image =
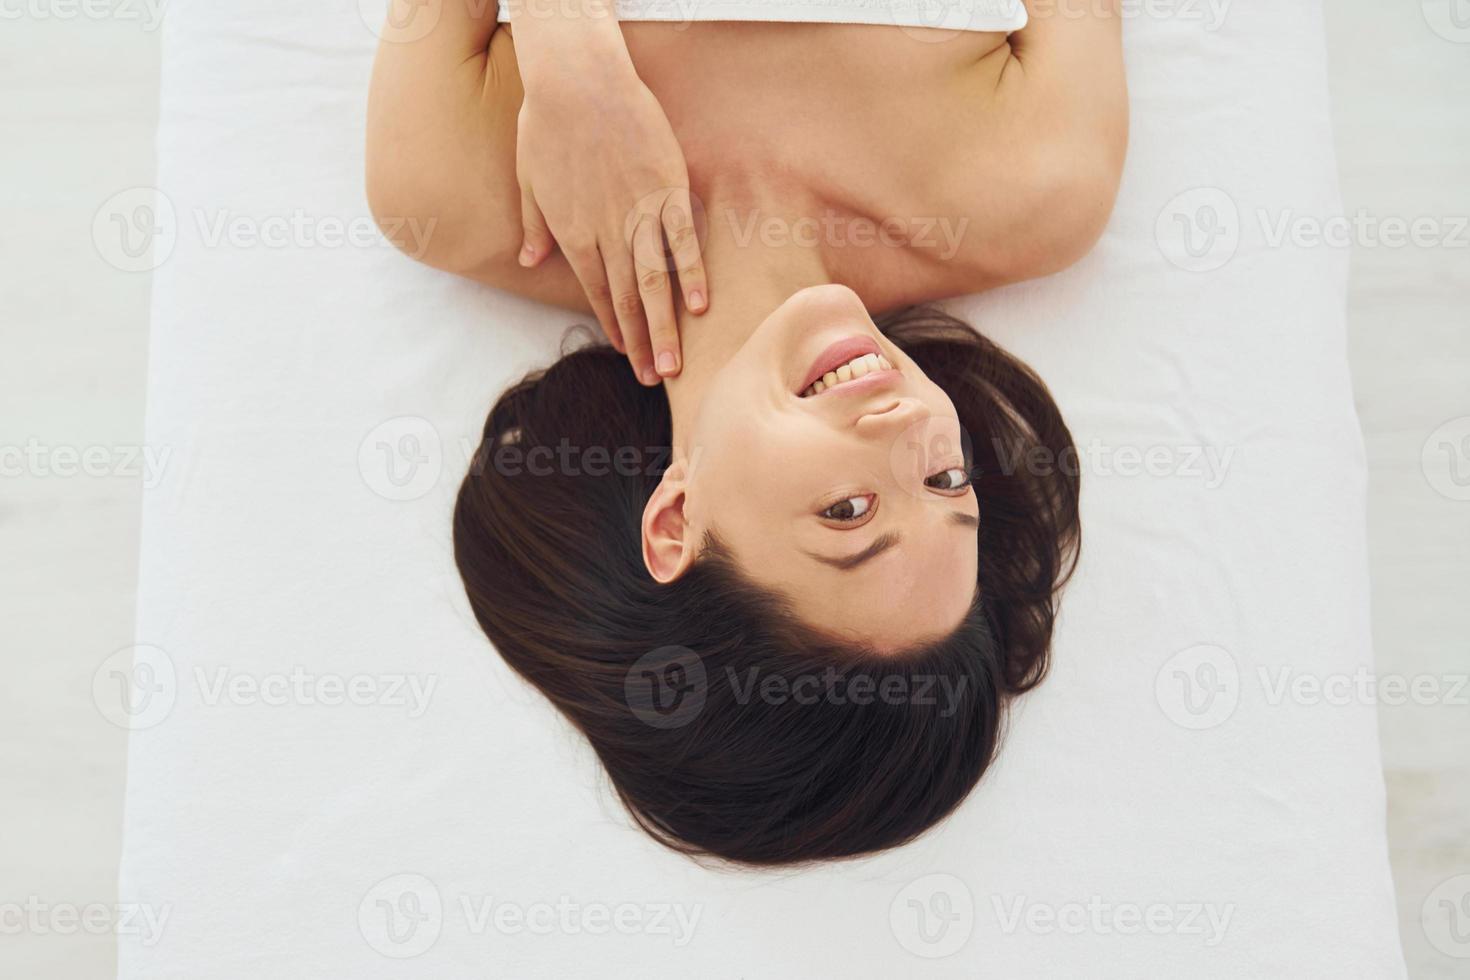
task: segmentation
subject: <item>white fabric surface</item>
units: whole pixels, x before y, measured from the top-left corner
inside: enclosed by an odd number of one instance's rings
[[[1018,706],[998,763],[956,816],[916,844],[861,862],[765,875],[708,870],[661,849],[629,826],[585,744],[500,663],[472,621],[450,558],[449,504],[490,400],[506,381],[548,359],[570,317],[416,266],[383,244],[340,244],[332,226],[365,227],[361,156],[364,95],[375,38],[354,9],[278,0],[245,4],[178,0],[167,16],[158,180],[177,220],[172,253],[155,275],[148,418],[149,443],[174,452],[164,481],[145,496],[138,635],[156,692],[131,736],[121,899],[170,910],[162,937],[121,936],[119,976],[132,980],[232,977],[877,977],[1402,976],[1383,825],[1383,793],[1373,706],[1276,695],[1281,676],[1329,679],[1369,668],[1363,457],[1345,365],[1341,251],[1272,244],[1256,213],[1325,217],[1337,211],[1318,4],[1312,0],[1234,7],[1217,31],[1188,16],[1134,18],[1126,28],[1135,121],[1130,162],[1114,221],[1094,254],[1067,274],[954,305],[1049,379],[1085,451],[1082,566],[1064,601],[1052,676]],[[1241,219],[1234,259],[1211,272],[1174,247],[1171,200],[1201,186],[1185,205],[1234,203]],[[1182,700],[1190,676],[1220,688],[1214,701]],[[1133,473],[1126,454],[1154,448],[1155,475]],[[329,704],[335,683],[358,684],[358,704]],[[422,705],[399,678],[434,687]],[[1213,473],[1187,447],[1214,452]],[[250,230],[284,236],[253,245]]]
[[[1027,22],[1027,10],[1022,0],[616,0],[615,7],[619,21],[656,21],[686,23],[712,21],[806,22],[887,25],[952,30],[1010,32],[1022,29]],[[497,14],[499,22],[509,22],[515,3],[526,3],[532,11],[555,0],[498,0]]]

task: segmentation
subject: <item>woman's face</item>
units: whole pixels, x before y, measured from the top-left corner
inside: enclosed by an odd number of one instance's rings
[[[797,617],[822,633],[884,651],[899,650],[948,635],[964,618],[976,591],[978,503],[970,486],[961,429],[951,399],[880,333],[855,293],[843,286],[828,285],[798,291],[769,316],[713,380],[687,433],[684,514],[694,542],[713,531],[749,579],[788,598]]]

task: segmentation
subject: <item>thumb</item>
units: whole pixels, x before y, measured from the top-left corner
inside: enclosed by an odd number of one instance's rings
[[[528,268],[538,265],[555,248],[555,242],[547,226],[545,219],[528,186],[522,184],[521,193],[521,219],[523,230],[522,246],[518,254],[518,260],[521,266]]]

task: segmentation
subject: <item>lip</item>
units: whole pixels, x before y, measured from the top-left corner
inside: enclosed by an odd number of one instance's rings
[[[881,355],[881,349],[874,338],[863,335],[855,335],[835,342],[825,349],[817,358],[796,390],[798,395],[823,376],[857,357],[868,354]],[[898,372],[873,372],[877,375]],[[847,384],[857,384],[856,380]]]

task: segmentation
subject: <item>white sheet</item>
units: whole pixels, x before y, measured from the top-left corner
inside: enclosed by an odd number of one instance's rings
[[[1022,702],[997,765],[955,818],[916,844],[860,863],[765,875],[705,871],[630,829],[585,744],[502,666],[472,622],[449,555],[449,502],[490,399],[508,379],[548,359],[568,318],[413,265],[384,245],[332,244],[368,221],[360,184],[363,104],[374,38],[352,5],[176,1],[167,15],[158,179],[178,222],[173,252],[155,274],[148,441],[173,452],[164,481],[146,495],[138,635],[154,692],[131,735],[122,898],[168,914],[161,936],[133,931],[120,937],[121,978],[812,976],[1382,976],[1403,975],[1385,845],[1375,711],[1363,698],[1279,694],[1279,683],[1341,682],[1370,667],[1363,515],[1364,467],[1345,363],[1341,250],[1270,243],[1281,214],[1322,218],[1337,210],[1317,2],[1239,5],[1214,30],[1203,6],[1137,5],[1126,34],[1135,113],[1131,161],[1114,221],[1095,254],[1068,274],[955,305],[1048,377],[1085,450],[1083,564],[1066,597],[1051,679]],[[1214,205],[1224,243],[1195,257],[1183,250],[1174,212],[1207,220]]]
[[[884,0],[880,4],[858,0],[616,0],[614,8],[619,21],[658,21],[684,23],[716,21],[797,22],[888,25],[949,30],[1014,32],[1027,24],[1027,10],[1022,0],[950,0],[940,5],[927,0]],[[497,17],[500,22],[511,22],[514,5],[520,0],[498,0]],[[535,10],[536,0],[531,0],[530,9]]]

